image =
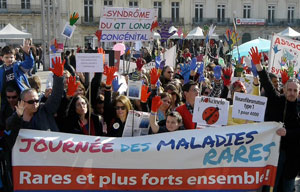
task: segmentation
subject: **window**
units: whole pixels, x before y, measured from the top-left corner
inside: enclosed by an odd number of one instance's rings
[[[218,5],[217,8],[217,21],[220,22],[225,22],[225,5]]]
[[[171,12],[172,18],[172,22],[179,22],[179,2],[172,2],[171,6],[172,4]]]
[[[244,5],[243,12],[243,18],[251,18],[251,5]]]
[[[93,48],[93,36],[85,36],[84,39],[84,43],[85,47],[89,48]]]
[[[138,1],[129,1],[129,7],[132,8],[138,8]]]
[[[84,0],[84,22],[92,22],[93,20],[93,0]]]
[[[0,23],[0,30],[4,28],[6,25],[5,23]]]
[[[203,19],[203,4],[196,3],[195,6],[195,22],[201,22]]]
[[[21,0],[21,8],[24,9],[30,9],[30,0]]]
[[[268,23],[274,23],[275,8],[275,5],[268,5]]]
[[[104,6],[107,6],[112,7],[113,5],[113,1],[111,0],[104,0]]]
[[[288,23],[293,23],[294,21],[294,13],[295,7],[289,6],[288,9],[288,18],[287,16],[288,20]]]
[[[0,0],[0,8],[2,9],[6,9],[7,7],[7,1],[5,0]]]
[[[154,4],[154,8],[157,9],[158,9],[158,19],[161,19],[162,17],[162,2],[155,1]]]

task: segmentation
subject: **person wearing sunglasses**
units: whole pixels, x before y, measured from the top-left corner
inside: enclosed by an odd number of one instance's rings
[[[26,89],[22,92],[20,96],[21,100],[16,107],[16,112],[11,116],[7,119],[7,124],[6,129],[16,131],[18,134],[18,129],[22,128],[27,129],[44,130],[59,131],[54,118],[54,115],[57,111],[60,104],[64,89],[63,80],[63,70],[64,62],[61,62],[60,58],[57,57],[55,63],[53,59],[53,64],[54,68],[49,69],[54,73],[53,80],[53,89],[52,93],[44,104],[39,104],[39,98],[38,94],[36,90],[32,88]]]
[[[105,66],[103,74],[107,77],[105,86],[104,97],[104,119],[107,124],[107,136],[116,137],[122,137],[124,128],[129,110],[133,110],[133,107],[128,97],[123,95],[116,97],[116,99],[112,99],[112,84],[113,80],[118,77],[114,75],[117,69],[115,67],[111,67]],[[114,88],[114,92],[118,91]]]

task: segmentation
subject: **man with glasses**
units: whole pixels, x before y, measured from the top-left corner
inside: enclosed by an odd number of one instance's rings
[[[16,111],[13,115],[8,118],[7,123],[6,129],[16,131],[21,128],[27,129],[44,130],[59,131],[54,118],[54,114],[56,113],[58,108],[60,104],[64,89],[63,78],[63,67],[64,63],[61,63],[61,60],[57,58],[55,63],[53,60],[54,69],[49,69],[54,73],[53,78],[53,87],[52,92],[45,103],[46,104],[40,104],[38,95],[35,89],[32,88],[23,90],[20,96],[21,100],[16,107]]]
[[[265,121],[270,121],[283,122],[286,130],[285,134],[281,137],[280,146],[279,158],[278,163],[274,191],[286,191],[284,192],[294,191],[294,185],[296,176],[300,169],[300,150],[299,152],[300,144],[300,126],[298,113],[297,108],[297,100],[299,92],[299,85],[296,79],[291,79],[286,82],[283,89],[284,94],[280,94],[276,89],[272,83],[265,69],[263,69],[260,59],[262,53],[258,53],[258,49],[257,48],[252,48],[250,53],[253,62],[257,70],[260,80],[261,84],[265,91],[268,102],[265,115]]]
[[[196,127],[196,123],[192,122],[193,113],[194,107],[195,98],[199,95],[200,91],[200,90],[197,83],[193,81],[189,81],[189,82],[185,84],[182,88],[183,93],[186,100],[185,104],[182,105],[176,108],[176,111],[179,112],[183,119],[183,122],[185,129],[195,129]]]

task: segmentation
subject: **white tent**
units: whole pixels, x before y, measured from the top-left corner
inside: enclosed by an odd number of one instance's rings
[[[290,27],[287,27],[286,29],[278,33],[277,34],[281,36],[294,38],[295,37],[300,37],[300,33],[296,31]]]
[[[17,29],[12,25],[10,23],[8,24],[1,30],[0,31],[0,39],[21,39],[30,38],[33,36],[29,33],[26,33],[21,31]]]
[[[194,28],[192,31],[190,31],[186,37],[186,39],[203,39],[204,37],[202,29],[199,27]]]

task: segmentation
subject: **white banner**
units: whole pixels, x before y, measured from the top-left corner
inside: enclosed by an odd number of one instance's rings
[[[247,124],[235,126],[228,126],[216,128],[178,131],[146,136],[120,138],[100,137],[21,129],[12,153],[13,163],[14,189],[20,191],[39,191],[51,190],[55,191],[90,190],[140,190],[152,190],[156,191],[163,190],[229,190],[255,190],[264,185],[273,185],[275,179],[280,137],[275,133],[280,124],[272,122],[255,124]]]

